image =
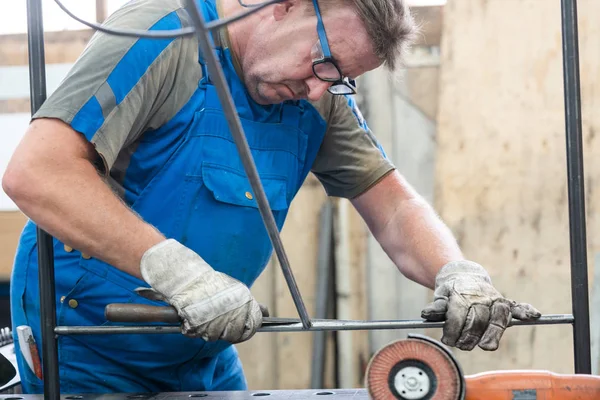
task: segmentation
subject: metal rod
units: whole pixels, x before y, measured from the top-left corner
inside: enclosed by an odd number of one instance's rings
[[[283,273],[304,328],[310,327],[311,322],[290,266],[273,216],[247,142],[222,70],[211,45],[211,34],[207,31],[202,13],[197,4],[194,0],[187,0],[188,7],[198,35],[200,47],[220,100],[229,126],[258,205],[259,210],[282,269]]]
[[[586,238],[585,204],[581,116],[579,62],[577,15],[576,0],[561,0],[563,63],[567,159],[569,219],[570,223],[571,279],[572,310],[574,318],[573,335],[575,373],[591,374],[590,330]]]
[[[332,262],[333,207],[331,201],[328,200],[322,207],[321,212],[319,235],[319,244],[317,270],[317,280],[315,308],[315,318],[326,318],[328,306],[330,301],[330,295],[329,290]],[[324,386],[324,374],[326,354],[326,332],[323,331],[314,333],[313,340],[311,363],[311,388],[319,388]]]
[[[417,329],[440,328],[444,326],[444,322],[428,322],[420,320],[384,320],[376,321],[342,320],[313,319],[310,328],[304,328],[300,320],[294,323],[284,323],[280,325],[272,324],[259,328],[257,332],[293,332],[316,331],[363,330],[411,329]],[[164,325],[160,326],[57,326],[54,332],[59,335],[118,334],[152,334],[181,333],[180,325]],[[542,315],[538,320],[526,321],[512,320],[509,326],[533,325],[573,324],[573,316],[569,314]]]
[[[56,312],[53,238],[47,233],[38,227],[37,232],[40,309],[40,318],[41,326],[44,393],[45,398],[49,400],[60,400],[60,394],[57,339],[54,332],[56,325]],[[27,13],[30,91],[31,111],[32,115],[36,113],[46,99],[45,52],[44,53],[43,17],[41,0],[27,0]]]

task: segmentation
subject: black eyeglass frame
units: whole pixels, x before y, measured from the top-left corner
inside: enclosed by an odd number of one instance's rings
[[[340,69],[331,54],[319,6],[317,0],[313,0],[313,3],[317,20],[317,29],[319,44],[320,45],[323,57],[313,60],[312,66],[313,74],[320,80],[333,83],[334,84],[327,89],[331,94],[338,95],[345,95],[356,94],[356,81],[343,76]],[[319,75],[316,69],[317,65],[326,63],[330,63],[338,71],[338,78],[324,78]]]

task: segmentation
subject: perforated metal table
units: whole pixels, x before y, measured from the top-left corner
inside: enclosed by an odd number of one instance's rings
[[[361,400],[369,398],[366,390],[362,389],[347,389],[343,390],[283,390],[249,391],[209,392],[180,392],[148,394],[64,394],[60,396],[61,400],[167,400],[191,400],[201,398],[207,400],[256,400],[260,399],[279,400],[318,400],[329,399],[333,400],[350,399]],[[0,400],[44,400],[44,395],[0,395]]]

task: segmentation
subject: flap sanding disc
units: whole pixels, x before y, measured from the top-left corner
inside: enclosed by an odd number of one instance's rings
[[[445,349],[429,341],[413,337],[392,342],[378,351],[371,359],[367,368],[365,379],[365,384],[372,400],[460,400],[463,381],[460,369]]]

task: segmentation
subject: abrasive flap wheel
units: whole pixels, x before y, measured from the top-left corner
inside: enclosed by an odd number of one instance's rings
[[[409,336],[409,338],[392,342],[378,351],[371,359],[367,367],[365,378],[365,385],[371,398],[375,400],[460,400],[464,398],[464,391],[465,383],[459,365],[448,351],[431,340]]]

